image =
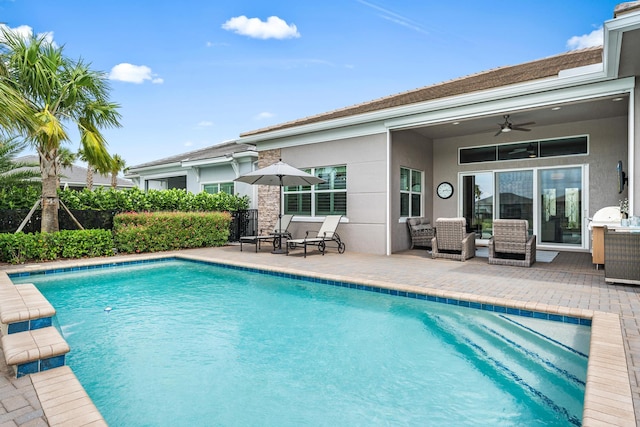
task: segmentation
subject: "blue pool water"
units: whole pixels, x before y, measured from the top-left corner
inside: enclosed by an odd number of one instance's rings
[[[13,278],[14,283],[35,283],[57,310],[57,323],[72,349],[66,359],[110,426],[271,425],[275,426],[324,425],[581,425],[590,327],[480,310],[309,282],[185,261],[169,261],[107,269]]]

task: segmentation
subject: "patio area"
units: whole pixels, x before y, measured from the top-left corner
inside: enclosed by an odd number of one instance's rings
[[[393,255],[389,257],[349,252],[338,254],[335,249],[328,249],[325,255],[311,250],[305,259],[299,250],[287,256],[271,254],[267,244],[257,254],[253,250],[240,252],[240,246],[232,244],[224,247],[186,250],[179,253],[195,258],[227,263],[249,265],[257,268],[276,269],[321,275],[340,276],[343,280],[383,282],[518,301],[606,312],[619,315],[637,423],[640,419],[640,326],[638,319],[640,312],[640,286],[605,284],[603,269],[598,270],[592,265],[590,253],[561,252],[550,262],[538,262],[529,268],[489,265],[486,257],[476,257],[463,262],[439,259],[434,261],[426,250],[416,249]],[[48,425],[28,378],[12,379],[4,362],[0,359],[0,402],[4,411],[0,412],[0,425]],[[29,269],[45,269],[96,262],[96,260],[73,260],[20,266],[0,265],[0,269],[7,272]],[[174,253],[120,256],[105,259],[109,262],[173,255]]]

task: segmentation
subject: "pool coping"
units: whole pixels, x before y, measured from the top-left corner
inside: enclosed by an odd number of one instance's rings
[[[175,259],[193,261],[292,277],[310,278],[319,283],[326,281],[330,284],[339,283],[354,284],[353,288],[366,290],[387,289],[400,296],[413,297],[420,295],[431,297],[436,301],[457,305],[461,302],[467,302],[472,306],[462,305],[471,308],[481,309],[482,305],[489,306],[507,307],[528,313],[547,313],[552,317],[547,320],[562,320],[558,317],[573,319],[584,319],[590,321],[591,333],[590,350],[588,360],[582,426],[635,426],[635,416],[621,327],[618,314],[584,309],[565,307],[533,302],[527,302],[495,297],[488,297],[467,293],[435,289],[391,282],[350,277],[325,273],[313,273],[282,267],[257,266],[249,263],[231,260],[216,260],[215,258],[184,254],[151,254],[132,261],[112,262],[101,260],[76,260],[65,264],[64,268],[47,268],[46,264],[34,265],[0,272],[0,285],[6,282],[12,284],[9,274],[14,275],[47,271],[57,272],[78,270],[90,267],[99,268]]]

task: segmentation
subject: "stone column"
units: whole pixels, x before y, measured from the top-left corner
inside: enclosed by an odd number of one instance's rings
[[[275,229],[280,211],[280,186],[275,186],[259,185],[258,192],[258,230],[267,233]],[[273,149],[259,152],[258,164],[259,168],[263,168],[273,164],[279,161],[281,157],[281,149]]]

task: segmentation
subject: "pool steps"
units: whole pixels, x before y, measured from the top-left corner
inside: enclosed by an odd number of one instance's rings
[[[0,330],[2,334],[2,346],[6,363],[13,368],[15,374],[17,378],[30,374],[62,366],[65,364],[65,356],[70,349],[67,343],[57,330],[52,325],[52,317],[55,313],[55,309],[33,284],[0,286]]]
[[[52,318],[56,313],[54,308],[33,284],[14,285],[6,274],[0,276],[0,327],[2,348],[7,365],[13,368],[17,378],[30,374],[31,381],[37,394],[49,426],[61,427],[66,426],[107,426],[106,422],[70,368],[65,365],[65,357],[71,348],[52,323]]]
[[[54,308],[33,284],[20,284],[22,285],[0,286],[0,331],[5,335],[52,326],[52,317],[56,312]]]

